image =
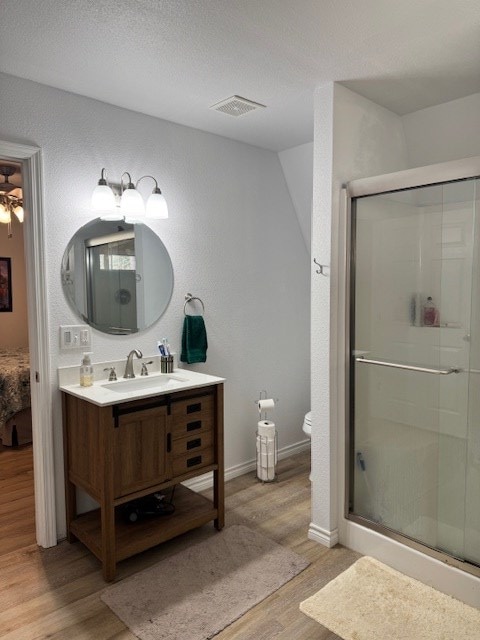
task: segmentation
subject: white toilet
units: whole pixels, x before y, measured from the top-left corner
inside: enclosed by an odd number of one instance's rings
[[[311,421],[312,413],[310,410],[309,412],[305,414],[304,420],[302,428],[305,434],[310,438],[311,438]]]
[[[304,421],[302,427],[304,433],[309,437],[307,438],[311,438],[311,421],[312,413],[311,411],[306,414],[305,413]],[[310,472],[309,478],[311,481],[311,474]]]

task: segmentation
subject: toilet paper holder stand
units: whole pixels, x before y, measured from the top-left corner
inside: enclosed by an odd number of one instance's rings
[[[278,402],[278,398],[268,398],[267,390],[261,390],[258,400],[254,402],[258,407],[260,419],[256,436],[256,478],[263,483],[268,482],[272,482],[276,480],[276,467],[278,460],[278,434],[274,424],[267,421],[267,409],[273,409]],[[258,433],[262,427],[261,422],[265,422],[265,427],[269,429],[273,428],[271,432],[267,434]]]
[[[267,409],[273,409],[275,405],[279,402],[278,398],[274,398],[268,399],[268,395],[266,390],[260,391],[258,400],[255,400],[254,403],[258,406],[259,412],[260,420],[267,420]],[[269,402],[272,401],[271,405],[267,407],[262,407],[261,405],[264,401]],[[263,411],[263,417],[261,416]]]

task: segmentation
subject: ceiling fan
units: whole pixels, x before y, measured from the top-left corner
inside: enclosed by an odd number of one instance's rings
[[[0,193],[8,193],[18,187],[10,182],[9,182],[8,178],[16,173],[17,171],[16,167],[12,166],[2,165],[0,168],[0,173],[4,178],[4,182],[0,184]]]
[[[9,182],[8,178],[17,172],[17,168],[9,165],[0,165],[0,173],[4,179],[3,183],[0,183],[0,223],[9,224],[8,237],[12,237],[11,228],[12,212],[17,217],[20,223],[23,223],[24,217],[22,189],[16,185]]]

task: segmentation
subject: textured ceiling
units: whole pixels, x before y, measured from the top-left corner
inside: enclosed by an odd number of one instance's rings
[[[2,0],[0,6],[0,70],[5,72],[144,113],[274,150],[292,147],[313,139],[313,90],[317,85],[335,80],[401,115],[480,91],[480,0],[259,0],[34,0]],[[268,106],[237,118],[208,109],[210,105],[236,94]]]

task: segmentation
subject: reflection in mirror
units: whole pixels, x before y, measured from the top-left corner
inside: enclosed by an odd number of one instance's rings
[[[135,225],[117,221],[104,221],[97,219],[85,225],[75,233],[64,254],[61,272],[63,290],[70,305],[89,325],[105,333],[121,335],[137,332],[150,326],[162,316],[168,306],[173,288],[173,270],[168,251],[160,239],[148,226],[141,224]]]

